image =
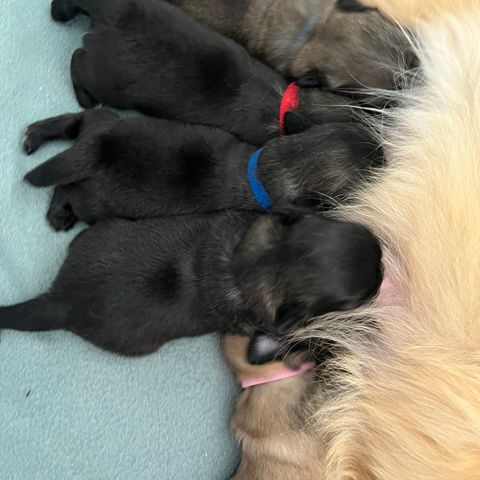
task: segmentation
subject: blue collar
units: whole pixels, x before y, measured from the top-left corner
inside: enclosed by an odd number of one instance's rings
[[[252,154],[248,162],[247,172],[248,176],[248,180],[251,191],[254,197],[261,207],[266,211],[270,211],[272,207],[272,201],[260,180],[257,178],[257,174],[258,162],[262,154],[264,149],[260,148]]]

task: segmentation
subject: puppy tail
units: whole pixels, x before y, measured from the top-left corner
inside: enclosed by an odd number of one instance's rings
[[[67,322],[68,309],[66,305],[59,303],[50,301],[45,295],[25,302],[10,306],[0,307],[0,329],[9,329],[23,331],[47,331],[64,329]]]
[[[93,167],[88,160],[88,156],[79,155],[75,152],[76,148],[75,146],[70,149],[55,156],[49,160],[35,168],[25,175],[25,180],[32,185],[38,187],[45,187],[61,185],[66,185],[70,183],[77,182],[85,179],[92,175],[93,171]]]

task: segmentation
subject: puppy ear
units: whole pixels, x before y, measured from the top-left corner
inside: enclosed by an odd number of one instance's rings
[[[314,68],[304,74],[298,78],[297,83],[300,87],[305,88],[315,87],[320,88],[328,88],[329,84],[328,80],[325,74],[316,68]]]
[[[360,1],[356,0],[337,0],[337,8],[345,12],[364,12],[368,11],[375,10],[374,8],[363,5]]]
[[[270,337],[263,335],[257,335],[251,339],[247,352],[247,359],[250,364],[255,365],[260,365],[276,361],[282,352],[282,344],[278,341]]]
[[[285,114],[284,120],[284,124],[285,134],[288,135],[300,134],[309,128],[309,124],[305,118],[299,113],[295,111],[290,111]]]

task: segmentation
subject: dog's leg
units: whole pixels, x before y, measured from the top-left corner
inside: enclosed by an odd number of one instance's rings
[[[78,220],[69,202],[63,186],[56,186],[47,214],[47,220],[54,230],[59,231],[68,231],[73,227]]]
[[[27,182],[36,187],[46,187],[50,186],[63,185],[82,180],[90,176],[93,172],[93,165],[91,160],[96,157],[91,154],[92,145],[87,142],[84,143],[80,142],[65,151],[58,154],[29,172],[24,177]]]
[[[87,128],[95,124],[100,124],[109,121],[114,120],[118,118],[118,114],[108,109],[98,109],[91,111],[65,114],[39,121],[32,124],[27,127],[23,143],[23,149],[29,155],[33,153],[46,142],[50,140],[63,139],[75,139]]]
[[[61,185],[84,179],[90,175],[95,158],[96,138],[98,133],[103,129],[108,129],[111,122],[119,116],[112,111],[100,109],[79,113],[62,115],[34,123],[27,128],[26,134],[23,146],[25,151],[30,154],[36,150],[44,143],[49,140],[60,139],[76,139],[81,136],[74,146],[60,153],[28,173],[25,178],[28,182],[35,186],[41,187]],[[91,133],[85,132],[91,127]]]
[[[61,139],[74,139],[78,137],[81,129],[84,116],[83,111],[82,113],[59,115],[61,116],[54,117],[31,124],[26,131],[23,146],[24,151],[29,155],[33,153],[48,140]]]

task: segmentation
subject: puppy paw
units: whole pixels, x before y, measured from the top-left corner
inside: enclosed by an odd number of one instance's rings
[[[51,17],[56,21],[64,23],[73,19],[77,12],[70,7],[68,0],[53,0],[51,4]]]
[[[35,152],[45,141],[45,137],[42,132],[37,129],[34,123],[26,129],[23,140],[22,145],[24,152],[29,155]]]
[[[52,204],[47,214],[47,219],[52,228],[56,231],[68,231],[74,226],[77,221],[77,219],[70,205],[67,204],[65,205]]]

